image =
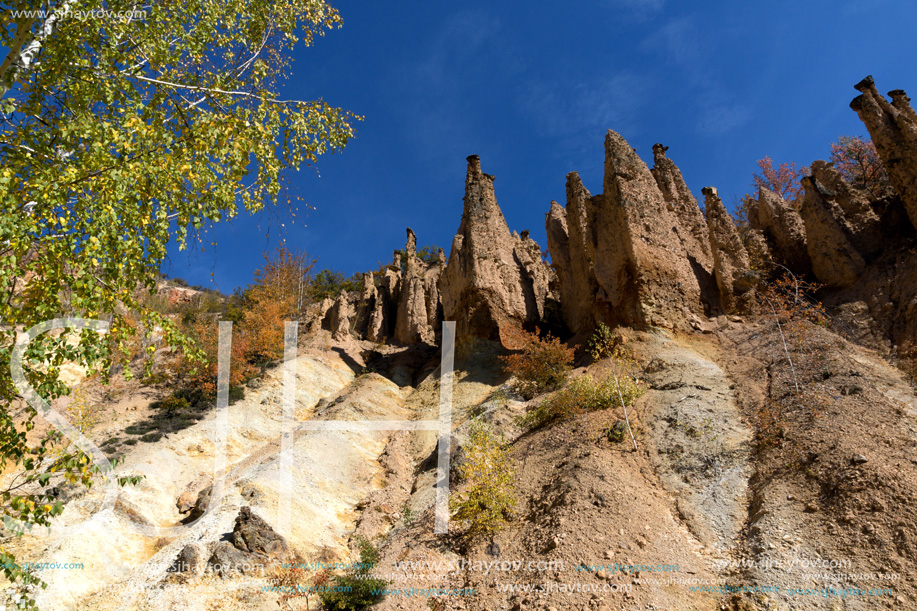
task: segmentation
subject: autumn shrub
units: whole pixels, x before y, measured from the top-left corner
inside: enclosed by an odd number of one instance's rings
[[[855,136],[841,136],[837,141],[831,145],[831,160],[835,167],[844,179],[854,187],[868,191],[873,197],[878,198],[893,192],[888,176],[874,145],[870,138]]]
[[[190,356],[182,351],[169,363],[168,368],[176,380],[177,386],[185,388],[195,388],[210,396],[215,395],[217,388],[219,336],[218,322],[208,317],[203,317],[187,325],[183,325],[182,330],[194,340],[199,350],[199,354]],[[242,385],[257,374],[259,370],[249,362],[249,350],[247,337],[234,327],[232,337],[230,355],[230,369],[229,384],[231,388]]]
[[[825,307],[816,299],[815,294],[823,285],[804,281],[787,270],[783,269],[781,274],[765,284],[756,294],[760,306],[765,315],[771,316],[792,374],[796,393],[800,393],[798,365],[812,370],[826,359],[825,346],[819,346],[816,335],[816,327],[827,327],[829,320]],[[793,358],[792,353],[798,353],[796,361]],[[800,360],[798,356],[804,356],[805,360]]]
[[[311,608],[309,602],[313,596],[318,596],[318,592],[327,587],[332,578],[331,571],[327,569],[315,572],[294,564],[275,566],[268,581],[280,594],[277,602],[280,607],[291,611],[301,607],[290,603],[302,599],[305,603],[305,609]]]
[[[574,350],[565,346],[560,340],[549,335],[542,339],[537,333],[527,332],[519,326],[511,326],[504,330],[504,341],[508,346],[518,349],[519,353],[500,357],[504,364],[504,369],[516,378],[515,387],[516,391],[527,399],[560,387],[566,379],[574,360]]]
[[[254,273],[254,282],[245,292],[244,298],[245,306],[242,317],[242,328],[246,343],[247,355],[252,362],[260,364],[282,358],[284,350],[284,336],[285,322],[298,320],[300,313],[310,300],[309,293],[312,280],[310,276],[314,263],[304,253],[295,253],[280,247],[273,256],[265,255],[265,264]]]
[[[99,376],[95,375],[85,380],[72,391],[69,402],[65,410],[67,420],[79,431],[85,434],[101,421],[104,408],[100,403],[94,400],[91,395],[90,387],[99,382]]]
[[[381,601],[384,597],[383,590],[389,585],[385,579],[373,577],[372,571],[378,564],[381,556],[379,552],[371,542],[364,538],[358,536],[357,541],[359,551],[360,561],[348,568],[344,574],[336,576],[326,583],[326,588],[318,592],[324,609],[339,611],[362,611]]]
[[[593,335],[590,339],[588,345],[590,354],[595,362],[604,358],[617,356],[623,353],[625,342],[624,338],[617,334],[613,333],[609,327],[603,323],[599,323]]]
[[[468,441],[463,447],[464,459],[457,468],[461,479],[467,484],[463,492],[455,496],[451,502],[455,520],[468,521],[468,526],[462,535],[468,540],[497,533],[506,522],[515,503],[514,473],[508,452],[502,438],[497,437],[486,422],[479,418],[471,420]]]
[[[645,392],[645,388],[634,377],[627,375],[614,376],[610,375],[598,380],[587,374],[576,378],[563,388],[526,413],[521,420],[521,424],[529,429],[540,428],[556,420],[568,418],[582,413],[615,407],[629,407]]]
[[[769,155],[757,161],[761,173],[753,173],[753,186],[756,190],[763,186],[789,202],[794,203],[801,200],[804,190],[801,184],[801,178],[809,174],[809,168],[805,166],[800,166],[795,162],[783,163],[775,168]]]

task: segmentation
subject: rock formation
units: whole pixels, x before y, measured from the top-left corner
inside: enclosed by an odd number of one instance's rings
[[[867,127],[873,142],[885,168],[890,182],[902,199],[912,224],[917,228],[917,117],[905,92],[901,90],[893,90],[888,94],[892,99],[891,103],[878,93],[872,77],[868,76],[854,87],[862,93],[852,101],[850,105]]]
[[[355,309],[354,331],[359,336],[366,337],[368,334],[373,312],[375,311],[375,306],[378,299],[378,293],[372,273],[363,273],[362,278],[363,288],[356,304]]]
[[[813,271],[818,280],[832,288],[842,288],[852,285],[865,268],[865,261],[849,239],[849,233],[845,227],[843,211],[834,199],[835,192],[826,189],[812,176],[802,178],[805,195],[801,211],[808,237],[807,245]]]
[[[448,262],[439,282],[445,319],[457,321],[456,332],[459,337],[476,337],[499,341],[501,329],[511,322],[532,323],[540,320],[552,273],[548,267],[532,250],[538,246],[529,239],[511,235],[494,193],[494,176],[482,173],[478,156],[469,156],[467,168],[463,216],[454,240]]]
[[[707,224],[696,200],[688,188],[679,169],[672,160],[666,157],[667,147],[658,143],[653,145],[654,165],[651,171],[664,198],[668,210],[674,214],[678,222],[674,229],[694,266],[699,266],[708,276],[713,274],[713,262],[708,235]]]
[[[595,199],[583,185],[577,172],[567,174],[566,193],[566,209],[553,201],[546,219],[548,249],[551,254],[553,266],[557,273],[563,316],[568,327],[577,332],[589,332],[594,324],[593,308],[597,289],[594,265],[595,244],[593,216],[596,205]]]
[[[855,249],[865,257],[871,257],[881,250],[884,242],[881,227],[881,221],[865,194],[851,187],[831,164],[819,159],[811,164],[812,177],[822,186],[821,192],[836,205],[831,209],[840,214],[836,219]]]
[[[392,264],[388,265],[381,273],[381,277],[377,289],[377,297],[367,330],[366,339],[378,342],[392,336],[394,332],[394,322],[397,315],[397,308],[401,282],[401,251],[395,251]]]
[[[430,343],[434,342],[438,314],[439,294],[437,283],[442,267],[439,261],[427,265],[416,256],[416,237],[413,231],[408,227],[405,251],[405,270],[402,279],[395,326],[394,338],[398,343],[408,344],[421,342]]]
[[[807,241],[805,225],[797,209],[774,192],[762,186],[760,187],[757,201],[752,200],[752,206],[749,212],[749,224],[752,229],[759,230],[767,243],[768,250],[776,260],[798,275],[806,275],[812,270],[806,245]]]
[[[732,217],[728,212],[719,197],[716,188],[706,187],[701,191],[705,196],[706,220],[709,232],[709,241],[714,263],[714,271],[723,309],[728,312],[747,309],[747,300],[746,295],[753,285],[749,280],[749,259]]]
[[[355,313],[354,309],[351,303],[348,291],[341,291],[326,316],[327,323],[334,339],[339,341],[344,339],[350,335],[351,325],[352,319]]]
[[[565,218],[557,207],[547,216],[548,232],[555,245],[551,251],[562,293],[570,302],[561,304],[568,324],[575,333],[590,332],[595,321],[643,326],[687,327],[706,311],[719,308],[717,294],[711,293],[712,263],[709,247],[699,241],[706,229],[697,223],[701,215],[689,209],[697,204],[689,194],[678,169],[664,155],[664,147],[656,147],[658,166],[654,175],[624,139],[613,130],[606,136],[604,193],[593,198],[579,183],[578,176],[568,176],[568,207]]]
[[[402,344],[435,343],[436,334],[442,319],[442,309],[438,281],[445,266],[445,258],[441,248],[436,261],[424,261],[416,256],[416,236],[409,227],[405,251],[394,251],[393,263],[374,273],[364,273],[362,291],[342,291],[334,301],[327,299],[307,313],[305,327],[311,331],[320,323],[321,327],[332,332],[334,339],[340,341],[350,337],[378,342],[390,339]]]

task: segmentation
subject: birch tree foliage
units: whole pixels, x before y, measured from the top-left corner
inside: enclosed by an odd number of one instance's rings
[[[78,346],[50,333],[36,339],[27,355],[26,376],[40,395],[50,400],[69,391],[56,377],[64,360],[77,361],[105,375],[131,330],[121,314],[139,310],[147,333],[160,326],[170,344],[194,350],[169,321],[141,307],[136,289],[153,289],[170,239],[183,248],[192,244],[188,231],[277,204],[285,172],[315,163],[319,155],[344,148],[359,117],[319,100],[282,100],[278,88],[289,71],[289,49],[307,44],[343,23],[337,11],[320,0],[167,0],[147,4],[122,0],[59,0],[36,7],[33,0],[0,0],[0,301],[0,457],[38,477],[50,472],[47,457],[13,422],[16,394],[8,370],[15,333],[59,316],[111,317],[108,335],[82,330]],[[56,511],[27,486],[1,493],[0,514],[42,524]],[[56,474],[81,471],[87,457],[78,453],[57,461]]]

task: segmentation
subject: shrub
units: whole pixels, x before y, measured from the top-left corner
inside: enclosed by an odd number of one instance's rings
[[[463,536],[469,540],[481,535],[492,535],[501,529],[515,503],[514,474],[506,446],[501,438],[496,438],[490,428],[483,420],[476,418],[471,421],[469,440],[463,447],[465,457],[458,469],[460,477],[468,484],[465,490],[453,503],[454,517],[458,520],[464,520],[470,523]]]
[[[71,395],[71,399],[65,411],[68,420],[80,433],[86,433],[102,420],[103,406],[98,403],[91,398],[89,388],[91,384],[98,381],[98,375],[94,375],[75,388]]]
[[[280,608],[291,610],[298,607],[292,606],[290,602],[300,598],[305,599],[306,609],[309,609],[309,601],[312,595],[328,585],[331,578],[330,570],[326,569],[312,574],[305,568],[294,565],[275,567],[269,581],[281,594],[277,601]]]
[[[623,354],[625,341],[623,337],[612,332],[608,326],[603,323],[599,323],[595,332],[589,341],[589,352],[595,362],[604,358],[618,356]]]
[[[617,382],[612,374],[601,380],[597,380],[587,374],[574,379],[565,387],[528,412],[521,420],[521,424],[529,429],[539,428],[556,420],[570,417],[582,413],[615,407],[624,407],[632,405],[646,390],[634,377],[624,375],[618,376]]]
[[[827,326],[829,321],[825,308],[813,295],[824,285],[804,282],[787,270],[784,274],[776,278],[757,293],[759,304],[765,313],[772,315],[776,329],[779,333],[783,349],[792,373],[796,395],[801,392],[796,366],[791,355],[790,346],[796,352],[810,353],[813,358],[802,364],[812,367],[825,358],[821,351],[812,349],[815,336],[813,325]]]
[[[360,559],[359,563],[351,567],[342,575],[334,577],[330,585],[325,589],[318,592],[325,609],[344,611],[361,611],[381,601],[384,596],[383,591],[388,585],[387,580],[372,577],[371,571],[378,564],[380,557],[378,550],[365,538],[357,537]]]
[[[837,141],[831,145],[831,160],[834,166],[846,181],[856,188],[864,189],[877,198],[887,194],[893,192],[885,168],[880,159],[873,143],[869,137],[849,136],[841,136]]]
[[[558,338],[554,338],[549,334],[543,339],[536,333],[529,333],[517,325],[504,330],[504,342],[514,348],[520,349],[521,353],[500,357],[504,364],[504,369],[516,377],[515,389],[527,400],[539,394],[559,388],[564,382],[573,362],[574,350],[565,346]]]
[[[160,401],[154,402],[150,406],[164,411],[166,416],[169,417],[177,413],[182,413],[190,408],[190,402],[185,398],[177,395],[173,395]]]

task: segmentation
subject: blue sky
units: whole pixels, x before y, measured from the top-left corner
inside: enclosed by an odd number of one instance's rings
[[[318,259],[318,266],[349,273],[373,269],[404,244],[406,226],[417,232],[419,244],[436,244],[448,250],[461,216],[466,155],[480,154],[484,171],[496,175],[496,195],[512,230],[527,230],[545,249],[544,218],[552,198],[563,203],[566,173],[577,170],[592,193],[602,192],[603,137],[607,128],[619,131],[651,166],[653,142],[663,142],[697,198],[703,186],[716,186],[727,205],[748,191],[757,158],[806,163],[829,156],[829,145],[840,135],[867,134],[848,102],[857,94],[852,85],[872,73],[881,92],[902,88],[917,97],[917,4],[907,0],[706,1],[644,0],[597,0],[579,3],[503,1],[372,3],[343,0],[332,3],[343,15],[344,26],[296,52],[284,93],[288,98],[324,100],[365,116],[348,148],[290,177],[291,190],[316,208],[294,226],[271,215],[242,215],[211,230],[219,246],[202,253],[172,250],[164,272],[226,292],[248,283],[264,252],[285,243]]]

